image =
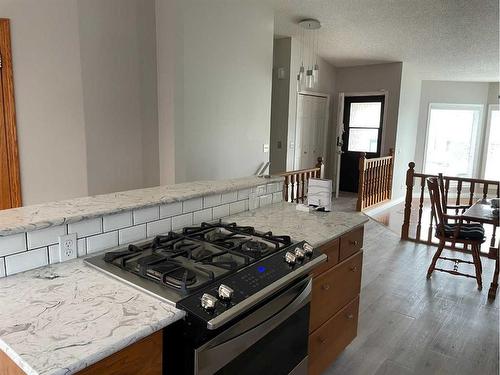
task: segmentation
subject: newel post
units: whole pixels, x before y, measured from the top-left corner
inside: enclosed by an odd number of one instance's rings
[[[389,170],[388,182],[389,188],[388,195],[388,199],[392,199],[392,190],[393,180],[394,160],[395,150],[394,148],[390,148],[389,151],[389,156],[391,156]]]
[[[358,194],[356,210],[358,211],[362,211],[364,204],[363,200],[365,188],[365,171],[366,153],[362,152],[359,159],[359,169],[358,190]]]
[[[324,178],[324,171],[325,165],[324,167],[323,157],[318,157],[317,159],[317,163],[315,167],[320,169],[319,172],[319,178]]]
[[[414,161],[409,163],[409,168],[406,175],[406,195],[405,200],[404,219],[401,231],[401,239],[409,239],[409,229],[411,209],[412,199],[412,194],[414,183],[414,175],[415,171],[414,170],[415,165]]]

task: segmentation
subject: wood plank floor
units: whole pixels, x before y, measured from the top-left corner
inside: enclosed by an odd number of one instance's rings
[[[483,291],[477,291],[475,280],[458,277],[438,272],[427,282],[425,275],[435,248],[398,240],[399,236],[373,219],[366,226],[358,336],[323,375],[356,374],[364,375],[455,374],[499,375],[499,297],[493,303],[488,301],[487,294],[493,271],[493,261],[483,257]],[[334,210],[346,211],[353,208],[352,197],[345,196],[334,202]],[[467,257],[467,255],[448,251],[448,255]]]

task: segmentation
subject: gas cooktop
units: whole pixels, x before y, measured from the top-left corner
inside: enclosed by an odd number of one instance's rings
[[[219,222],[219,223],[203,223],[199,226],[187,227],[179,233],[172,232],[125,247],[118,248],[84,260],[89,264],[144,291],[186,310],[207,322],[220,315],[227,315],[229,310],[234,311],[240,310],[242,306],[254,303],[254,295],[261,295],[263,290],[274,290],[293,279],[308,272],[316,263],[326,260],[326,256],[318,252],[305,242],[293,243],[289,236],[257,231],[252,227]],[[215,327],[219,318],[211,323]],[[237,303],[239,309],[234,309]]]

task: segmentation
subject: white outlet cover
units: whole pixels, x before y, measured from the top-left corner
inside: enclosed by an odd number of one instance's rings
[[[73,233],[62,236],[59,236],[59,254],[60,262],[77,258],[77,233]]]

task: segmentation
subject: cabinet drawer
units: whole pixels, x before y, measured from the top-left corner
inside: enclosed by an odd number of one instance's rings
[[[318,266],[312,273],[313,277],[319,275],[325,271],[338,264],[339,262],[339,257],[340,239],[336,239],[325,244],[319,247],[320,251],[328,256],[327,261]]]
[[[363,244],[363,237],[364,227],[362,227],[355,229],[348,233],[342,236],[340,240],[340,251],[339,260],[341,261],[347,258],[357,252],[362,248]]]
[[[336,314],[323,325],[309,336],[309,351],[308,366],[309,368],[308,375],[318,375],[322,373],[352,341],[356,337],[357,333],[359,306],[359,296]]]
[[[311,307],[310,314],[310,332],[312,332],[325,322],[350,301],[356,297],[360,291],[362,263],[362,252],[360,252],[331,269],[318,276],[313,279]]]

